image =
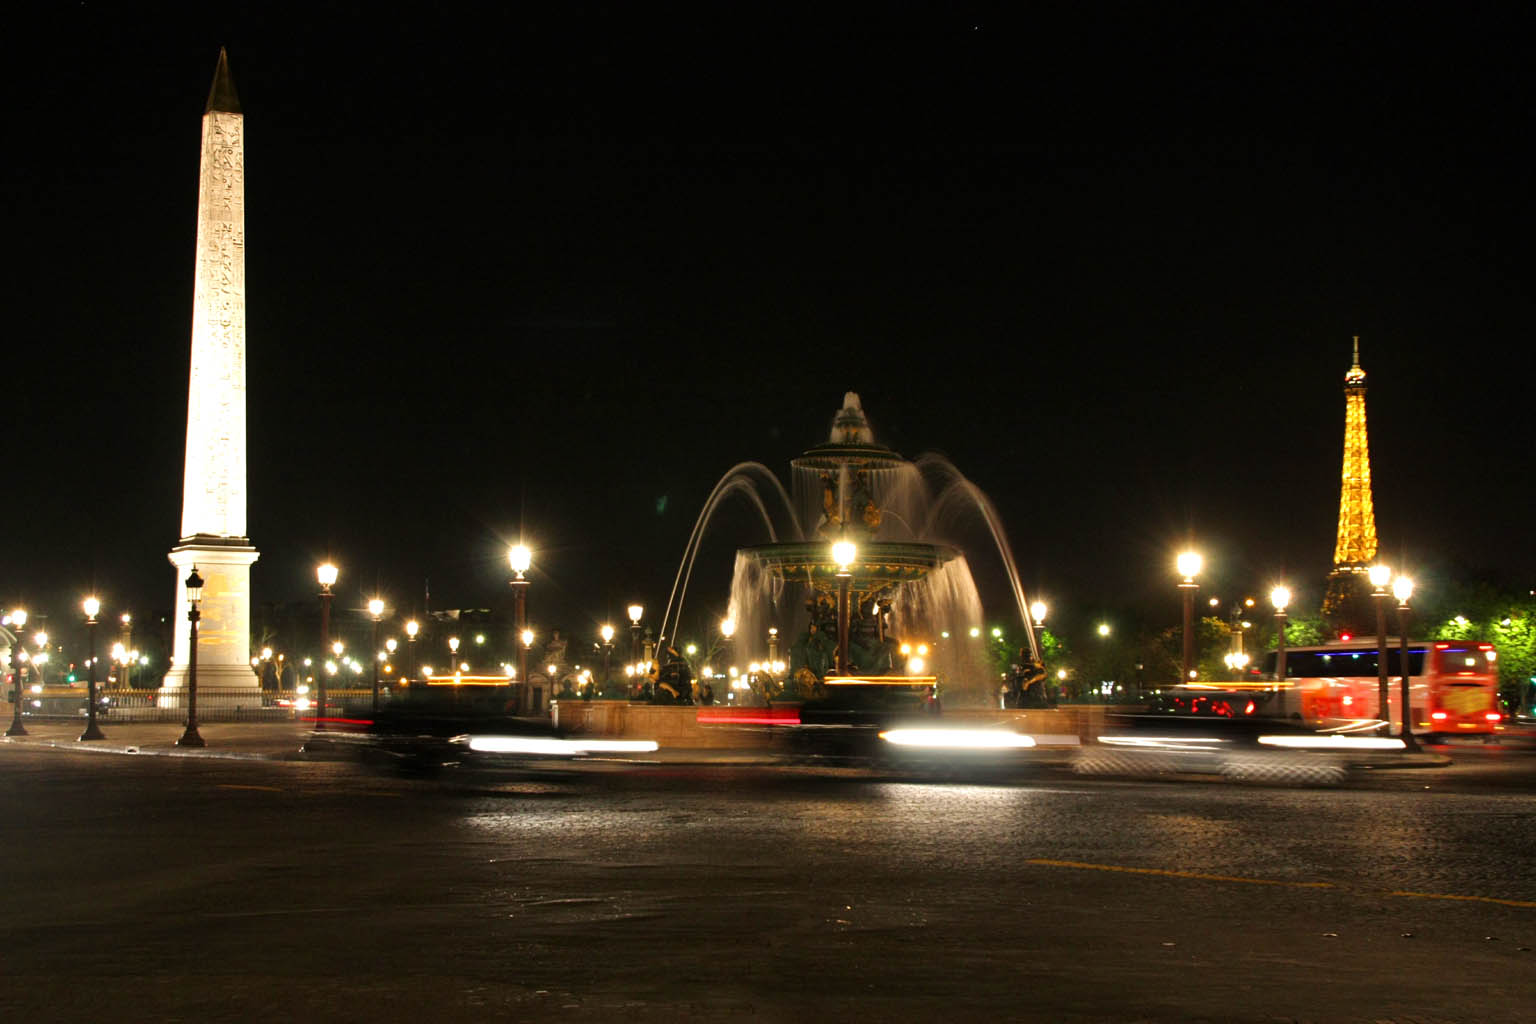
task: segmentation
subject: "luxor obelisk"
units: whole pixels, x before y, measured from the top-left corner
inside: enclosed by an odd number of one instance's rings
[[[185,580],[194,564],[204,580],[197,658],[199,690],[209,688],[209,703],[224,703],[218,690],[259,687],[250,665],[250,566],[259,558],[247,535],[246,510],[245,315],[243,119],[228,67],[227,56],[222,49],[203,120],[181,541],[168,555],[176,570],[176,607],[173,664],[163,683],[167,691],[185,687],[189,650]]]

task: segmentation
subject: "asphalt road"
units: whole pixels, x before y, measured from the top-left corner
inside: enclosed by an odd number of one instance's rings
[[[124,756],[0,746],[0,963],[0,1017],[6,1019],[247,1020],[588,1019],[872,1019],[1526,1021],[1536,1012],[1536,851],[1532,844],[1536,755],[1471,751],[1453,769],[1377,773],[1342,789],[1285,789],[1210,782],[1123,782],[1041,771],[986,784],[805,768],[669,766],[534,779],[488,774],[420,780],[380,776],[350,765]]]

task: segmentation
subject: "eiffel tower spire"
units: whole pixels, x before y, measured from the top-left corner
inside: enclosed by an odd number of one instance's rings
[[[1374,632],[1368,587],[1365,583],[1365,571],[1376,556],[1378,548],[1373,506],[1365,402],[1367,377],[1359,361],[1359,338],[1355,335],[1352,365],[1345,375],[1345,429],[1339,518],[1333,569],[1330,573],[1322,609],[1325,622],[1334,630],[1356,634]]]
[[[1334,558],[1335,566],[1343,568],[1365,567],[1377,554],[1377,541],[1373,508],[1365,403],[1366,375],[1359,362],[1359,337],[1354,336],[1354,363],[1345,376],[1346,414],[1341,494],[1337,541]]]

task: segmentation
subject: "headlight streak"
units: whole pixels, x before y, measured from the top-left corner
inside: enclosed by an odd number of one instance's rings
[[[642,740],[562,739],[535,737],[494,736],[462,736],[456,738],[456,742],[466,742],[470,750],[483,753],[529,754],[571,756],[601,753],[644,753],[658,751],[659,745],[656,741]]]
[[[1215,750],[1229,741],[1221,738],[1212,737],[1163,736],[1159,737],[1123,736],[1103,736],[1098,739],[1100,743],[1118,747],[1163,750],[1188,750],[1192,751]]]
[[[1351,719],[1339,725],[1319,731],[1326,734],[1336,734],[1366,732],[1374,732],[1385,724],[1381,719],[1374,718],[1366,719]]]
[[[1403,740],[1396,738],[1335,735],[1304,735],[1289,736],[1279,735],[1260,736],[1257,741],[1263,745],[1291,749],[1334,750],[1403,750]]]
[[[880,739],[898,746],[953,749],[972,749],[985,750],[1033,748],[1036,744],[1033,738],[1026,735],[996,730],[935,729],[891,729],[878,733]]]

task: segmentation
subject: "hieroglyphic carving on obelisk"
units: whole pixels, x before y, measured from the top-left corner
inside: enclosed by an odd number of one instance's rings
[[[258,555],[248,542],[246,516],[245,311],[243,115],[229,73],[227,55],[222,49],[203,119],[181,542],[169,555],[177,570],[176,643],[166,688],[183,686],[189,651],[184,580],[194,564],[204,580],[198,650],[199,688],[256,687],[257,679],[249,667],[250,567]]]

